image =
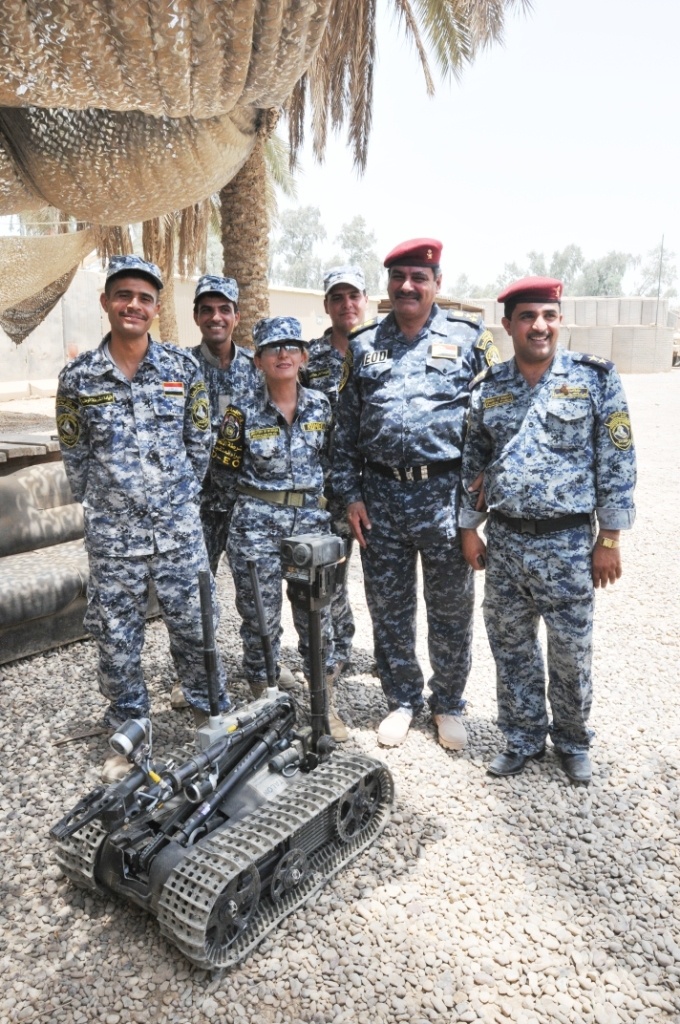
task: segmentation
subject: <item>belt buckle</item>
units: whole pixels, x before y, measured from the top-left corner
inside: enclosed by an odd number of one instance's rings
[[[414,467],[404,467],[405,480],[408,482],[414,482]]]
[[[401,483],[404,479],[403,474],[402,476],[403,471],[397,467],[392,467],[392,471],[394,478]]]
[[[287,502],[286,502],[289,506],[298,508],[304,506],[305,495],[301,492],[290,491],[292,492],[288,492],[287,498]]]
[[[536,520],[521,519],[521,528],[520,530],[521,534],[536,535]]]

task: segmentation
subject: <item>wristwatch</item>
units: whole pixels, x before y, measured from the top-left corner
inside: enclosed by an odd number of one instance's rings
[[[598,543],[603,547],[611,549],[618,548],[620,544],[619,540],[601,536],[598,539]]]

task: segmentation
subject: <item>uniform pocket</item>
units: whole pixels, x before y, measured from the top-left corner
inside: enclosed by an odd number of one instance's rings
[[[547,407],[546,418],[546,429],[548,442],[552,447],[564,450],[584,449],[588,446],[590,431],[590,424],[589,407],[583,404],[565,401],[550,401]]]
[[[158,419],[167,420],[183,418],[184,412],[184,401],[182,397],[178,397],[162,395],[156,395],[153,399],[154,414]]]

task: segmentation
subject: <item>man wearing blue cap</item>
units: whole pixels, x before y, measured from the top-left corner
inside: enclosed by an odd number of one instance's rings
[[[251,351],[235,345],[232,336],[240,320],[238,284],[235,279],[216,275],[203,275],[197,282],[194,299],[194,320],[201,333],[202,342],[191,350],[197,359],[207,386],[210,402],[213,441],[216,439],[223,416],[234,392],[254,385],[257,379]],[[211,571],[215,573],[226,544],[229,520],[210,484],[210,474],[205,480],[201,498],[201,518]],[[182,706],[176,694],[172,706]]]
[[[256,386],[235,393],[225,413],[211,459],[212,482],[231,518],[226,550],[234,580],[237,608],[242,618],[243,666],[253,694],[258,695],[267,683],[266,666],[247,563],[250,559],[256,564],[275,662],[280,654],[282,591],[281,540],[295,534],[329,532],[329,517],[323,492],[325,459],[331,423],[330,404],[324,395],[299,385],[299,375],[307,360],[307,343],[302,339],[300,321],[292,317],[261,318],[254,326],[255,363],[262,375]],[[326,675],[333,675],[333,648],[328,609],[322,615],[326,647]],[[294,608],[293,618],[304,650],[309,651],[307,614]]]
[[[89,558],[88,606],[84,622],[99,646],[99,688],[110,704],[103,720],[114,730],[127,718],[148,715],[149,699],[142,673],[141,658],[149,585],[153,581],[170,639],[171,654],[187,700],[199,721],[209,709],[197,581],[198,571],[208,567],[197,504],[210,455],[210,409],[206,388],[194,356],[177,346],[155,343],[148,330],[160,307],[161,276],[158,267],[136,256],[112,256],[101,301],[111,328],[98,347],[75,358],[60,373],[56,405],[57,424],[64,464],[74,497],[85,506],[85,542]],[[125,759],[114,755],[105,764],[102,779],[108,783],[122,777],[130,767]],[[224,669],[219,663],[221,708],[228,707]]]

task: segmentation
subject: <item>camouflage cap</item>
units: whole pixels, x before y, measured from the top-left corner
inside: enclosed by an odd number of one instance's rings
[[[231,301],[234,305],[238,305],[239,293],[237,281],[233,278],[216,275],[202,275],[197,282],[194,298],[194,304],[201,295],[212,293],[219,294]]]
[[[365,278],[362,270],[359,266],[353,265],[347,265],[331,268],[324,273],[324,294],[327,295],[335,285],[346,284],[352,286],[363,292],[366,292]]]
[[[163,289],[163,284],[160,270],[154,263],[147,261],[136,255],[115,255],[110,258],[106,274],[107,283],[111,278],[124,274],[140,274],[152,280],[159,290]]]
[[[293,317],[274,317],[261,319],[253,326],[253,339],[256,352],[266,346],[289,341],[295,341],[302,345],[308,344],[301,336],[301,325],[299,320]]]

